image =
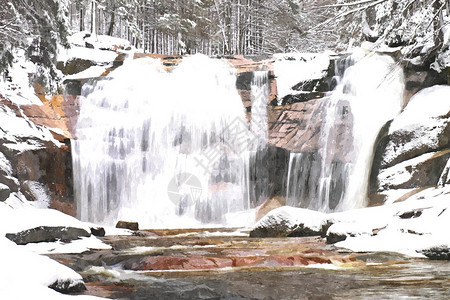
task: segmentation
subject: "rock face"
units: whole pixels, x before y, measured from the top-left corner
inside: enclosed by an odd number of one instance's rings
[[[72,200],[72,179],[71,159],[69,151],[70,143],[63,130],[59,131],[55,129],[51,131],[39,124],[33,123],[26,113],[33,115],[32,111],[28,110],[29,106],[20,106],[7,99],[0,97],[0,113],[2,121],[0,125],[2,132],[0,136],[0,182],[8,187],[11,192],[20,193],[29,200],[42,202],[42,206],[51,206],[69,214],[74,214],[74,208]],[[61,127],[56,124],[47,124],[53,128]]]
[[[80,228],[68,227],[58,227],[40,226],[38,227],[22,231],[18,233],[10,233],[6,234],[7,238],[19,245],[24,245],[29,243],[52,242],[58,241],[67,242],[78,239],[82,237],[88,237],[91,235],[85,230]]]
[[[387,199],[387,193],[397,190],[405,190],[405,193],[399,195],[396,200],[405,199],[408,189],[420,190],[427,187],[442,187],[448,183],[448,168],[450,157],[450,102],[448,98],[450,91],[450,86],[435,86],[423,90],[412,98],[402,113],[390,124],[388,132],[379,140],[375,154],[370,183],[371,204],[382,203]]]

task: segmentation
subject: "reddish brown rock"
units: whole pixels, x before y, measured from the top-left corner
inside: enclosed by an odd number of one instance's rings
[[[250,266],[259,265],[263,264],[266,259],[265,257],[259,256],[255,256],[251,257],[236,257],[232,258],[233,263],[233,267],[239,267]]]

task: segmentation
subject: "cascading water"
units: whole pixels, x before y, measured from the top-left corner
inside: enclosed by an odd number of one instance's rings
[[[249,196],[253,207],[261,204],[269,197],[268,188],[270,183],[269,176],[270,171],[267,162],[268,147],[267,149],[268,131],[268,125],[267,108],[270,89],[268,71],[254,71],[251,85],[252,99],[250,128],[255,141],[250,153],[250,171]]]
[[[257,146],[260,148],[265,147],[267,143],[268,133],[267,109],[269,93],[269,86],[268,71],[253,71],[253,77],[251,85],[252,98],[251,113],[251,122],[250,126],[252,132],[255,136],[258,141]]]
[[[166,72],[159,60],[147,58],[127,62],[104,79],[84,86],[81,110],[76,131],[77,139],[73,141],[74,182],[78,215],[83,220],[108,224],[112,224],[119,219],[139,221],[143,227],[181,227],[200,226],[205,223],[223,223],[227,213],[249,209],[248,186],[248,149],[249,133],[241,100],[235,88],[236,76],[226,62],[200,55],[185,58],[172,72]]]
[[[368,184],[373,154],[374,142],[381,128],[401,111],[403,103],[404,80],[402,71],[389,56],[364,53],[360,50],[347,59],[346,68],[343,75],[336,78],[338,84],[330,96],[326,97],[321,101],[326,101],[322,113],[322,124],[318,151],[308,153],[291,153],[289,164],[287,194],[287,204],[323,211],[345,210],[364,206],[366,202]],[[336,74],[342,74],[336,69]]]

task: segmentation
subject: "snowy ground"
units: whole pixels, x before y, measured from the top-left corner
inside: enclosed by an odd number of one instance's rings
[[[63,299],[75,296],[66,296],[47,287],[57,281],[66,281],[73,285],[83,281],[81,276],[71,269],[40,254],[61,253],[81,253],[90,249],[110,249],[110,246],[105,244],[95,237],[82,238],[68,243],[57,242],[49,243],[31,243],[20,246],[12,242],[5,237],[5,233],[15,233],[40,226],[62,226],[80,228],[90,231],[91,224],[85,223],[55,210],[49,209],[39,209],[23,198],[14,193],[4,202],[0,202],[0,243],[2,266],[0,273],[0,299]],[[129,231],[112,228],[106,228],[106,234],[129,234]],[[96,299],[96,297],[76,296],[77,299]]]

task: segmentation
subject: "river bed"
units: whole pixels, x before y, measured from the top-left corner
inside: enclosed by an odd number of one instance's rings
[[[182,229],[176,230],[157,230],[139,231],[135,236],[109,236],[101,239],[112,246],[112,250],[91,251],[80,254],[58,254],[51,257],[73,268],[83,276],[87,289],[83,294],[119,299],[388,299],[447,299],[450,288],[450,263],[446,261],[432,261],[425,259],[414,259],[393,253],[352,253],[325,243],[324,239],[318,237],[249,239],[245,229]]]

